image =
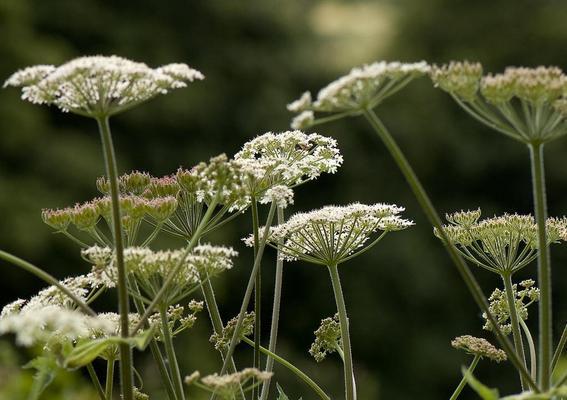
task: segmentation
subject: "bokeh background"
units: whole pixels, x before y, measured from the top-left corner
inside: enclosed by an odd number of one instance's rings
[[[120,55],[155,66],[171,62],[185,62],[205,73],[206,80],[151,102],[112,120],[121,172],[139,169],[161,176],[220,153],[234,154],[244,142],[263,132],[287,130],[291,116],[284,106],[306,90],[315,91],[356,65],[379,60],[446,62],[453,59],[481,60],[487,71],[498,72],[508,65],[567,65],[567,2],[563,0],[463,0],[321,1],[229,0],[188,1],[0,0],[0,81],[22,66],[62,62],[77,56],[91,54]],[[354,201],[395,203],[407,207],[406,215],[417,223],[415,228],[388,236],[381,245],[341,268],[347,298],[361,399],[447,399],[460,378],[460,367],[471,359],[450,347],[450,340],[460,334],[484,335],[480,314],[389,155],[364,120],[355,118],[317,127],[317,132],[337,138],[346,162],[336,175],[324,177],[297,190],[294,210],[306,210],[332,203],[342,204]],[[97,195],[94,180],[104,172],[96,127],[91,121],[20,101],[17,89],[0,91],[0,247],[38,264],[60,278],[88,271],[75,246],[42,224],[39,210],[88,200]],[[428,79],[420,79],[376,110],[405,150],[440,212],[481,207],[486,216],[508,212],[531,213],[532,202],[527,148],[474,122],[444,93],[433,88]],[[283,304],[278,352],[301,367],[338,399],[342,394],[340,361],[334,356],[317,365],[306,353],[320,320],[335,313],[332,292],[326,270],[295,262],[285,266]],[[251,251],[242,246],[239,238],[249,233],[249,216],[242,217],[211,240],[232,245],[241,251],[236,268],[215,282],[224,320],[236,314],[251,264]],[[183,372],[211,373],[219,367],[219,357],[208,343],[209,323],[204,312],[195,328],[177,339]],[[18,368],[34,354],[14,348],[10,337],[0,340],[0,398],[21,399],[31,376]],[[550,214],[567,215],[567,139],[548,145],[546,161]],[[0,305],[35,293],[43,284],[9,265],[0,262]],[[556,338],[567,319],[565,288],[567,253],[565,246],[553,246]],[[494,365],[484,360],[478,369],[480,379],[507,392],[517,390],[517,377],[509,364]],[[93,399],[82,375],[69,374],[58,380],[45,398],[60,399]],[[313,399],[313,394],[284,369],[276,366],[276,378],[292,398]],[[137,354],[147,391],[158,399],[163,398],[150,361]],[[264,263],[264,310],[271,310],[271,288],[274,253],[268,253]],[[500,284],[495,277],[476,269],[486,293]],[[250,352],[238,354],[240,366],[250,361]],[[535,265],[526,269],[518,279],[535,275]],[[111,295],[99,307],[111,309],[115,302]],[[163,239],[158,246],[174,247],[182,244]],[[476,397],[468,389],[461,398]],[[265,313],[265,333],[268,329],[269,313]],[[530,325],[536,323],[533,310]]]

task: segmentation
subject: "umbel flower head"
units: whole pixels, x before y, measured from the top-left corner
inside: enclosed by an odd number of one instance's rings
[[[463,350],[469,354],[483,358],[487,358],[499,363],[507,359],[506,353],[502,350],[498,349],[485,339],[467,335],[457,337],[450,342],[452,346],[457,349]]]
[[[530,279],[522,281],[519,285],[521,289],[519,289],[517,284],[512,285],[512,289],[517,315],[524,321],[528,319],[528,307],[535,302],[539,301],[540,294],[539,289],[534,286],[535,282]],[[501,330],[506,334],[510,334],[512,329],[510,318],[510,308],[506,296],[506,292],[497,288],[493,292],[489,298],[489,311],[495,318]],[[490,331],[494,330],[485,312],[483,316],[486,322],[482,329]]]
[[[539,244],[537,237],[537,226],[532,216],[528,215],[506,214],[502,216],[480,220],[481,210],[461,211],[446,216],[450,224],[443,227],[449,239],[464,257],[475,264],[495,273],[502,274],[512,274],[523,268],[536,258]],[[549,218],[546,225],[548,243],[556,243],[567,240],[567,220],[561,219]],[[434,232],[436,236],[440,237],[439,233],[435,228]]]
[[[404,208],[393,205],[381,204],[365,205],[356,203],[345,206],[328,206],[311,212],[294,214],[286,223],[270,228],[268,241],[275,247],[281,240],[281,249],[283,258],[287,260],[295,260],[299,259],[321,265],[337,265],[350,259],[373,246],[388,232],[401,230],[413,225],[413,222],[402,218],[398,215]],[[377,231],[382,231],[381,235],[368,246],[364,247],[369,238]],[[250,247],[253,243],[253,237],[251,236],[244,240]]]
[[[247,187],[248,192],[263,202],[270,202],[274,199],[282,205],[287,205],[293,194],[283,188],[275,189],[276,185],[291,188],[315,179],[323,173],[335,173],[342,164],[343,160],[335,139],[317,134],[308,134],[297,130],[278,133],[269,132],[257,137],[246,143],[233,159],[239,167],[242,175],[243,184]]]
[[[559,67],[539,67],[534,68],[516,67],[507,67],[503,73],[483,75],[483,69],[481,63],[453,62],[446,65],[432,67],[431,77],[435,85],[450,94],[464,109],[481,122],[494,129],[524,143],[544,143],[567,134],[567,110],[565,106],[567,97],[567,77]]]
[[[288,105],[288,110],[299,114],[292,122],[293,129],[305,129],[317,123],[314,113],[337,113],[341,115],[355,115],[366,109],[374,108],[385,99],[403,88],[414,79],[429,73],[430,67],[425,61],[414,63],[386,62],[382,61],[359,67],[353,68],[350,73],[334,81],[319,91],[317,98],[314,102],[310,92],[306,92],[297,100]]]
[[[234,400],[241,389],[246,393],[254,387],[270,379],[274,373],[259,370],[255,368],[247,368],[235,373],[224,375],[218,375],[217,373],[200,378],[198,370],[185,378],[186,385],[194,385],[217,395],[222,400]]]
[[[4,82],[4,86],[22,87],[22,99],[38,104],[54,105],[63,111],[96,118],[114,115],[161,94],[165,94],[174,89],[186,87],[187,82],[204,79],[203,75],[198,71],[180,63],[166,65],[153,69],[142,63],[115,56],[87,56],[74,59],[58,67],[47,65],[32,66],[16,72]]]
[[[333,353],[338,351],[342,353],[342,341],[339,318],[338,314],[334,314],[336,316],[323,319],[321,321],[320,327],[314,332],[315,336],[315,339],[310,348],[309,353],[317,362],[321,362],[326,358],[327,354]]]
[[[209,341],[214,344],[215,349],[221,351],[223,354],[229,347],[231,341],[234,334],[238,319],[238,315],[227,322],[226,326],[223,328],[222,332],[216,332],[211,335]],[[240,336],[237,343],[240,343],[240,338],[249,336],[253,333],[255,318],[255,312],[246,312],[240,330]]]

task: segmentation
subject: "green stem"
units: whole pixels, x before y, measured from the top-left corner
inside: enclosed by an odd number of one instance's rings
[[[553,357],[552,364],[552,372],[557,364],[557,363],[561,357],[562,354],[566,344],[567,344],[567,324],[564,329],[561,337]]]
[[[117,167],[116,159],[108,117],[106,116],[97,118],[102,144],[107,176],[110,186],[112,209],[113,238],[116,255],[117,281],[118,300],[120,319],[120,333],[122,338],[128,338],[129,334],[129,301],[127,289],[126,275],[126,271],[124,263],[123,242],[119,197]],[[133,370],[132,349],[127,343],[121,343],[119,347],[120,351],[120,366],[121,388],[123,400],[133,400]]]
[[[430,199],[411,166],[403,153],[393,138],[372,109],[364,110],[365,116],[394,159],[404,176],[424,212],[432,225],[438,230],[442,241],[454,264],[461,275],[474,300],[482,311],[485,312],[490,322],[495,328],[495,334],[500,344],[508,356],[509,359],[516,369],[522,374],[533,390],[539,393],[540,389],[533,380],[515,352],[513,346],[503,333],[498,325],[496,320],[489,309],[489,305],[476,279],[465,262],[450,241],[444,229],[440,218]]]
[[[260,351],[271,359],[276,361],[283,366],[287,368],[292,372],[310,387],[311,387],[320,398],[324,400],[330,400],[330,397],[307,375],[288,361],[274,353],[263,347],[260,347]],[[245,337],[241,337],[242,341],[253,347],[255,342]]]
[[[538,382],[544,392],[548,390],[551,386],[551,376],[552,350],[553,341],[552,336],[552,304],[551,269],[550,256],[546,230],[547,210],[544,165],[543,144],[529,144],[532,178],[533,193],[535,214],[538,230],[538,280],[540,292],[539,311],[539,378]]]
[[[113,386],[114,374],[114,367],[115,361],[114,359],[111,359],[107,360],[106,384],[105,391],[105,395],[108,400],[112,399]]]
[[[346,400],[356,400],[355,382],[351,344],[350,342],[349,323],[343,293],[341,286],[337,265],[329,265],[328,267],[330,274],[338,313],[344,352],[344,373]]]
[[[96,316],[95,311],[91,308],[81,299],[73,293],[64,285],[53,276],[32,264],[18,257],[4,251],[0,250],[0,258],[16,266],[17,266],[30,273],[49,284],[55,286],[71,299],[86,313],[92,316]]]
[[[525,366],[526,364],[525,355],[519,320],[516,307],[515,296],[513,289],[513,285],[510,273],[501,275],[504,284],[510,317],[513,337],[516,353]],[[526,388],[526,382],[520,373],[520,378],[522,390],[523,392]]]
[[[161,319],[164,348],[165,347],[168,364],[176,395],[176,400],[185,400],[185,395],[183,389],[183,384],[180,371],[173,344],[167,316],[166,308],[162,306],[159,309]]]
[[[269,230],[272,223],[276,207],[275,203],[272,202],[267,218],[263,233],[258,248],[258,252],[255,258],[254,263],[247,286],[245,293],[238,316],[237,324],[234,329],[234,333],[231,340],[220,374],[221,375],[225,374],[230,360],[233,354],[240,336],[246,310],[250,301],[251,296],[254,285],[256,273],[259,268],[269,233]]]
[[[112,399],[106,397],[99,379],[92,365],[92,363],[90,363],[86,365],[86,366],[89,376],[94,385],[100,400],[110,400]]]
[[[455,390],[450,398],[450,400],[456,400],[466,385],[467,381],[465,376],[464,375],[459,384]],[[467,373],[473,373],[478,363],[481,358],[481,356],[477,355],[476,354],[472,362],[467,370]]]
[[[533,379],[537,379],[537,356],[535,347],[531,333],[528,327],[524,321],[520,318],[520,324],[523,330],[527,340],[530,353],[530,365],[531,375]]]
[[[261,285],[262,281],[261,276],[261,264],[260,264],[256,273],[254,287],[254,314],[255,312],[254,341],[255,344],[253,354],[253,367],[261,369],[260,358],[260,353],[259,349],[261,340]],[[258,252],[259,238],[259,222],[257,202],[253,196],[251,202],[254,245],[254,257],[256,257]],[[254,379],[252,382],[253,386],[251,396],[252,400],[257,398],[257,388],[254,384]]]
[[[281,242],[278,248],[276,263],[276,267],[274,289],[274,296],[271,325],[270,330],[270,337],[268,350],[272,353],[276,352],[277,337],[279,326],[279,322],[281,299],[282,284],[283,278],[283,260],[281,257]],[[271,379],[269,379],[263,382],[260,400],[267,400],[269,392]],[[284,224],[284,212],[283,208],[279,207],[277,209],[277,219],[278,225]],[[274,360],[272,357],[268,357],[266,363],[266,372],[272,372]]]

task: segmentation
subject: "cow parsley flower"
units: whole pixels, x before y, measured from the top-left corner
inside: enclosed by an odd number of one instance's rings
[[[318,363],[324,360],[328,354],[333,353],[338,351],[341,355],[342,359],[342,345],[341,332],[339,320],[339,315],[335,313],[335,316],[331,318],[326,318],[322,320],[319,328],[314,332],[315,336],[315,340],[312,344],[309,350],[309,353]]]
[[[199,380],[200,375],[197,371],[185,378],[186,385],[193,385],[213,393],[222,400],[234,400],[241,389],[246,393],[258,384],[271,379],[274,373],[262,371],[255,368],[248,368],[235,373],[224,375],[213,374],[204,377]]]
[[[281,249],[283,258],[287,260],[300,260],[322,265],[337,265],[350,259],[374,245],[382,237],[388,232],[401,230],[413,225],[412,221],[401,218],[398,214],[404,210],[401,206],[383,204],[365,205],[356,203],[345,206],[328,206],[311,212],[294,214],[288,221],[283,224],[270,228],[269,241],[275,247],[281,241]],[[364,248],[365,243],[377,231],[383,232],[371,245]],[[254,238],[251,236],[245,239],[245,243],[251,246]]]
[[[448,65],[432,67],[431,76],[434,84],[450,94],[467,112],[486,125],[519,141],[526,143],[544,143],[567,134],[567,118],[562,106],[567,98],[567,77],[560,68],[539,66],[535,68],[515,67],[507,67],[503,73],[483,75],[482,66],[478,63],[452,62]]]
[[[346,115],[355,115],[366,109],[371,109],[375,107],[387,98],[403,88],[414,79],[429,73],[430,67],[425,61],[414,63],[386,62],[382,61],[359,67],[353,68],[350,73],[332,82],[320,90],[314,102],[310,93],[306,92],[297,100],[288,105],[288,110],[295,113],[302,113],[292,121],[295,128],[306,128],[318,122],[313,113],[338,113],[337,118]]]
[[[499,363],[507,359],[506,353],[502,350],[497,348],[485,339],[467,335],[457,337],[450,342],[452,346],[457,349],[463,350],[469,354],[483,358],[487,358]]]
[[[514,273],[526,266],[537,257],[538,244],[537,233],[537,226],[532,216],[528,215],[506,214],[502,216],[480,220],[481,212],[480,209],[472,211],[463,211],[447,215],[447,220],[451,223],[443,228],[450,240],[464,257],[475,264],[495,273]],[[549,244],[567,240],[567,220],[551,218],[547,220],[547,236]],[[439,232],[435,230],[435,235],[439,237]]]
[[[116,56],[87,56],[74,59],[58,67],[42,65],[25,68],[15,73],[5,81],[4,86],[22,87],[22,99],[38,104],[54,105],[63,111],[96,118],[113,115],[131,108],[160,94],[165,94],[174,89],[186,87],[188,82],[205,79],[200,72],[183,64],[171,64],[153,69],[143,63],[135,62]]]

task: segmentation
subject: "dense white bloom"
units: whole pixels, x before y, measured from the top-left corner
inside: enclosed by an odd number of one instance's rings
[[[4,83],[4,87],[9,86],[22,87],[22,99],[38,104],[53,104],[62,110],[93,117],[115,114],[160,94],[165,94],[174,89],[186,87],[187,82],[204,79],[202,74],[184,64],[171,64],[153,69],[143,63],[135,62],[116,56],[87,56],[74,59],[58,67],[41,65],[27,68],[15,73]]]
[[[300,259],[317,264],[329,265],[342,263],[358,254],[372,234],[378,231],[387,232],[401,230],[413,225],[412,221],[401,218],[398,214],[404,210],[401,206],[382,204],[366,205],[355,203],[345,206],[328,206],[311,212],[294,214],[285,224],[270,228],[269,240],[274,246],[281,240],[283,257],[288,260],[295,260]],[[251,236],[245,239],[246,244],[250,246],[254,243]]]
[[[304,111],[299,114],[292,119],[291,126],[292,129],[299,129],[299,130],[308,128],[314,123],[315,119],[314,112],[309,110],[310,111]]]
[[[293,190],[286,186],[282,185],[278,185],[266,190],[264,195],[260,201],[260,203],[265,204],[274,202],[278,207],[282,208],[286,208],[289,204],[293,204],[293,197],[294,195]]]

